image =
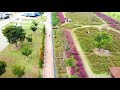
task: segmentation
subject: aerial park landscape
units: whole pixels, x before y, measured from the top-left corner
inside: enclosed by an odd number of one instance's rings
[[[0,27],[0,78],[120,78],[120,30],[120,12],[23,12],[15,12],[17,13],[12,12],[12,14],[9,14],[9,17],[4,15],[8,15],[8,13],[3,15],[3,13],[1,14]]]

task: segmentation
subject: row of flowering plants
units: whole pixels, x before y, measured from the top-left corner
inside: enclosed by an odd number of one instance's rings
[[[62,12],[58,12],[57,14],[60,19],[61,23],[65,23],[65,18]]]
[[[110,25],[109,26],[115,29],[120,30],[120,22],[112,18],[111,17],[104,14],[100,12],[95,12],[96,15],[101,18],[105,21],[108,22],[106,23]]]
[[[68,44],[69,46],[69,50],[66,50],[66,56],[67,58],[71,58],[71,57],[75,59],[76,61],[75,62],[75,66],[72,66],[70,70],[71,75],[75,75],[75,74],[80,78],[88,78],[88,76],[83,65],[82,61],[76,48],[74,44],[72,36],[71,37],[71,32],[65,29],[64,28],[64,33]]]
[[[95,14],[104,20],[109,24],[120,24],[120,22],[112,18],[111,17],[104,14],[100,12],[95,12]]]

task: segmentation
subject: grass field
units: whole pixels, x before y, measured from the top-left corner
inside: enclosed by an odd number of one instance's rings
[[[40,49],[42,38],[43,32],[42,34],[42,29],[44,25],[43,24],[39,24],[38,26],[38,30],[35,32],[35,36],[33,32],[31,32],[33,31],[29,29],[32,24],[32,19],[30,23],[30,21],[20,22],[17,23],[19,24],[25,29],[25,31],[26,35],[32,33],[33,35],[33,40],[32,44],[27,42],[27,40],[25,40],[22,44],[20,43],[17,44],[22,46],[21,47],[19,50],[14,50],[13,47],[14,45],[9,44],[3,51],[0,51],[0,59],[5,61],[7,64],[7,68],[5,69],[7,69],[6,73],[1,76],[0,77],[1,78],[15,78],[16,76],[12,74],[11,68],[12,66],[17,64],[25,66],[25,75],[22,77],[31,78],[35,78],[39,77],[40,73],[41,71],[42,73],[42,69],[39,68],[39,59]],[[21,52],[24,47],[30,47],[33,51],[33,53],[27,58],[21,54]],[[13,23],[13,22],[8,25],[15,25],[16,23]],[[41,20],[39,17],[37,21],[41,22],[38,20]]]
[[[71,23],[76,24],[78,23],[79,25],[83,24],[81,25],[100,25],[104,23],[90,12],[68,12],[66,13],[65,14],[67,18],[71,19]]]
[[[78,28],[76,27],[78,26],[71,23],[67,23],[61,26],[64,28],[71,29]]]
[[[110,51],[111,53],[111,55],[109,56],[100,56],[96,54],[94,54],[96,53],[92,50],[95,49],[94,43],[94,39],[96,35],[99,31],[98,32],[98,28],[88,27],[90,28],[80,28],[74,31],[75,34],[85,54],[88,59],[88,61],[90,65],[93,72],[97,74],[107,73],[108,72],[108,68],[112,66],[120,67],[120,36],[119,38],[120,34],[120,33],[110,30],[105,29],[105,28],[101,30],[104,31],[105,31],[111,35],[112,35],[113,39],[113,40],[112,44],[108,44],[103,46],[103,48]],[[88,29],[90,33],[89,34],[85,32],[88,32]]]

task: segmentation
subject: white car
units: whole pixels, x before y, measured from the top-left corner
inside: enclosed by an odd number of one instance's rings
[[[8,19],[9,17],[9,15],[2,14],[1,16],[0,14],[0,19]]]

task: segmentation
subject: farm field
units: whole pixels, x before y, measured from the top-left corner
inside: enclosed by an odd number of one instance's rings
[[[2,76],[1,74],[0,78],[14,78],[18,77],[13,74],[11,69],[13,65],[21,65],[25,67],[25,75],[22,77],[27,78],[42,78],[42,68],[40,68],[39,64],[40,52],[40,48],[42,44],[42,40],[43,36],[44,33],[42,32],[44,24],[39,23],[41,22],[41,17],[40,17],[35,20],[37,23],[38,21],[38,25],[37,30],[34,34],[32,30],[30,30],[30,26],[32,25],[32,21],[34,21],[32,19],[27,21],[28,20],[17,22],[17,25],[21,25],[25,31],[27,37],[29,35],[27,34],[32,34],[32,43],[29,42],[25,39],[22,43],[18,42],[18,47],[21,47],[17,49],[13,44],[9,44],[3,51],[0,51],[0,60],[5,61],[7,65],[6,70],[6,71]],[[27,59],[27,57],[22,55],[21,53],[24,48],[27,48],[25,47],[30,48],[31,48],[33,52],[32,53]],[[11,25],[16,25],[16,22],[12,22],[4,27],[2,28],[4,28]],[[44,22],[46,19],[46,17],[43,17]]]

